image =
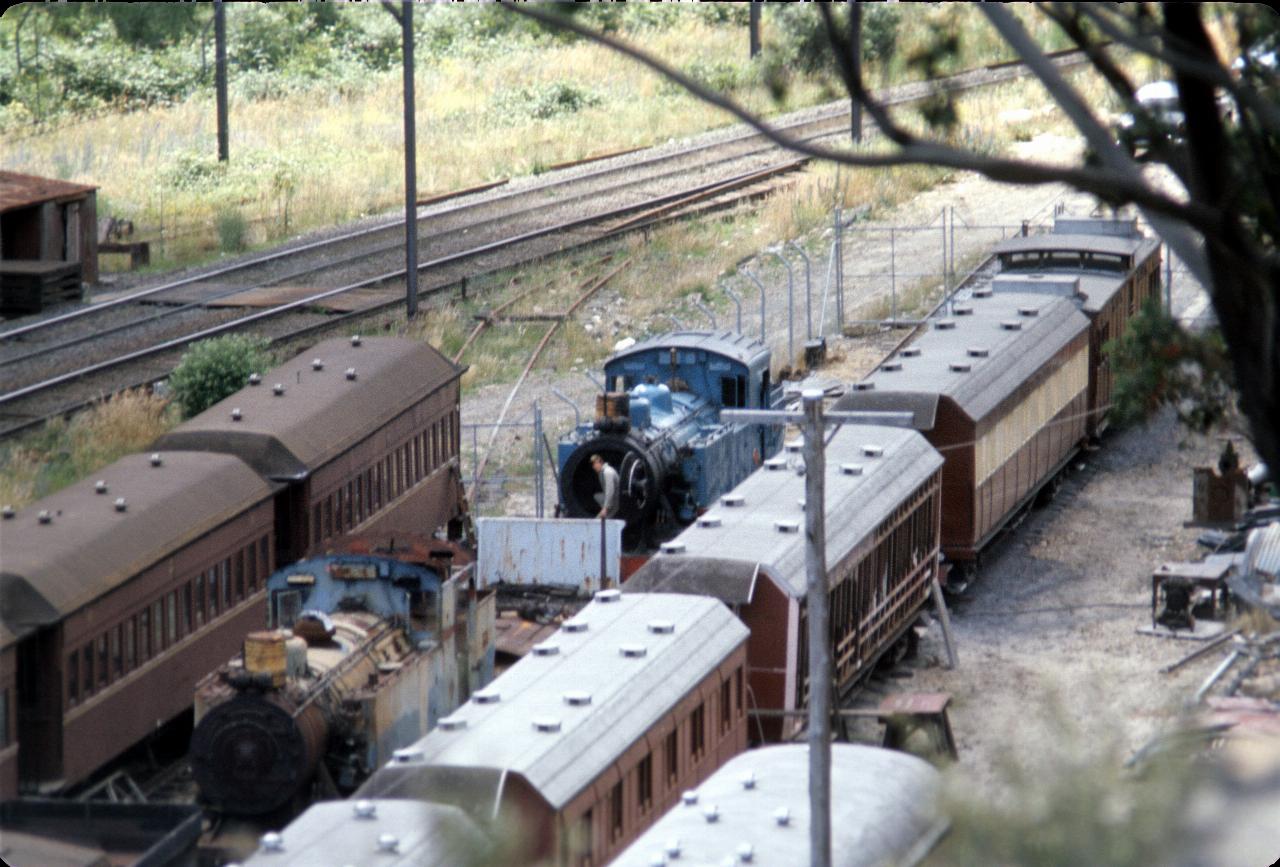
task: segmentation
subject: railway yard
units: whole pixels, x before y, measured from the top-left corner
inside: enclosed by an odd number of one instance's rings
[[[961,172],[903,202],[801,238],[770,239],[708,290],[655,309],[610,282],[681,220],[728,221],[788,186],[805,163],[737,128],[640,152],[617,154],[419,204],[421,322],[502,275],[559,261],[580,283],[561,312],[520,283],[477,317],[476,330],[515,322],[546,329],[577,321],[610,367],[582,357],[469,387],[467,343],[452,360],[405,337],[403,224],[384,217],[180,274],[117,277],[84,307],[0,322],[0,438],[17,436],[119,389],[160,383],[192,341],[228,331],[253,330],[290,361],[160,438],[149,461],[137,455],[4,520],[28,533],[63,528],[98,501],[121,521],[163,514],[182,492],[121,490],[150,472],[187,472],[188,452],[218,452],[217,514],[203,517],[234,557],[203,563],[212,548],[173,529],[129,576],[102,565],[103,619],[39,588],[63,581],[75,554],[49,565],[38,545],[8,537],[1,667],[0,794],[86,786],[106,761],[84,747],[94,702],[127,717],[147,666],[203,669],[188,681],[166,674],[172,695],[119,727],[121,744],[195,698],[200,755],[201,802],[240,819],[204,821],[205,863],[300,864],[358,845],[417,863],[464,864],[461,852],[428,855],[431,834],[502,863],[667,863],[681,854],[646,828],[693,836],[677,814],[696,805],[709,829],[775,767],[798,768],[797,747],[764,746],[736,759],[749,742],[798,736],[809,684],[800,541],[746,548],[752,519],[785,535],[803,526],[805,482],[790,476],[798,435],[706,421],[707,406],[761,411],[823,388],[830,409],[921,409],[885,383],[960,324],[992,326],[949,371],[966,375],[990,356],[1012,369],[1034,348],[1046,356],[999,399],[1040,413],[983,457],[977,439],[947,444],[942,396],[902,431],[848,426],[826,477],[862,477],[871,493],[827,506],[830,593],[847,617],[830,625],[841,656],[835,682],[853,741],[879,743],[887,702],[945,696],[956,758],[941,774],[890,758],[883,773],[940,795],[940,815],[979,804],[1011,814],[1081,769],[1107,778],[1179,726],[1222,652],[1161,672],[1203,643],[1139,632],[1154,620],[1152,572],[1161,564],[1200,560],[1202,526],[1191,526],[1194,472],[1219,460],[1225,435],[1190,434],[1167,410],[1142,426],[1089,437],[1110,396],[1096,333],[1119,334],[1144,298],[1169,299],[1174,315],[1199,320],[1205,293],[1134,220],[1104,218],[1090,197],[1055,186],[1010,186]],[[500,639],[503,585],[484,586],[465,546],[485,520],[551,515],[555,498],[588,529],[589,569],[643,538],[634,591],[601,588],[570,615],[543,620],[516,653]],[[1004,284],[1010,311],[1002,322],[974,306],[1005,304],[997,277],[1016,278],[1019,236],[1054,239],[1092,255],[1118,257],[1059,295]],[[938,843],[947,821],[925,811],[884,835],[885,863],[977,863],[969,826]],[[605,522],[564,495],[596,449],[621,476],[621,499]],[[848,131],[845,110],[828,105],[786,119],[794,134],[818,141]],[[525,855],[513,855],[480,831],[481,817],[535,823]],[[1055,160],[1078,153],[1079,143],[1044,132],[1014,146],[1019,156]],[[689,465],[656,457],[685,425],[675,456],[739,465],[681,480]],[[825,361],[780,388],[775,376],[796,369],[812,334],[825,337]],[[58,544],[107,553],[111,531],[95,526]],[[8,686],[24,691],[16,733],[26,754],[9,749]],[[955,472],[967,472],[968,526],[954,525]],[[160,776],[189,801],[197,788],[184,764]],[[37,702],[29,678],[36,661],[59,675]],[[809,815],[799,802],[758,822],[783,828]],[[926,454],[907,471],[879,469],[902,448]],[[836,774],[853,775],[858,753],[837,744]],[[408,522],[437,527],[449,542],[404,535]],[[836,799],[875,797],[838,775]],[[265,837],[236,824],[249,812],[268,816]],[[272,630],[241,642],[263,606]],[[948,584],[949,636],[939,615],[940,579]],[[1243,437],[1231,435],[1243,467],[1256,461]],[[715,774],[724,764],[746,770],[740,785]],[[323,801],[355,792],[341,818]],[[1139,809],[1119,796],[1117,810],[1116,826]],[[893,827],[894,806],[866,806]],[[190,582],[164,584],[199,560]],[[1143,845],[1169,841],[1135,829]],[[654,861],[636,846],[667,847]]]

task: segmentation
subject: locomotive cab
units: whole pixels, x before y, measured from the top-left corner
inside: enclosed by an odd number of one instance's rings
[[[605,365],[606,392],[597,396],[596,418],[575,428],[559,442],[561,512],[570,517],[595,517],[600,509],[601,482],[589,461],[597,453],[618,473],[620,486],[619,518],[625,520],[624,544],[632,550],[652,543],[691,521],[717,497],[739,482],[782,446],[780,429],[721,424],[720,411],[724,408],[768,408],[775,402],[769,379],[770,354],[763,344],[732,332],[673,332],[635,346],[610,358]]]

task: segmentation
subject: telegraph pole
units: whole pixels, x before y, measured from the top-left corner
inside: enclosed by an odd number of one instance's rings
[[[402,30],[403,98],[403,113],[405,180],[406,315],[410,320],[416,316],[418,307],[418,242],[416,222],[416,142],[413,41],[413,0],[401,3],[399,9],[389,0],[383,0],[383,8],[397,20]]]
[[[216,117],[218,157],[219,162],[228,162],[229,156],[226,49],[225,8],[222,0],[214,1]]]
[[[723,421],[750,424],[794,423],[801,426],[804,434],[803,454],[805,467],[806,603],[809,657],[808,674],[808,728],[810,815],[810,856],[808,862],[813,867],[831,867],[830,765],[831,761],[832,675],[831,649],[829,635],[829,590],[826,574],[825,531],[825,426],[827,422],[875,424],[902,427],[911,427],[913,414],[906,412],[824,412],[823,393],[820,389],[806,389],[802,394],[802,411],[740,410],[722,410]]]

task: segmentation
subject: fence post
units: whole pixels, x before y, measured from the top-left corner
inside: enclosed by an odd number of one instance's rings
[[[895,227],[890,226],[890,253],[891,299],[891,324],[897,320],[896,281],[896,245],[895,240],[896,232]]]
[[[843,304],[843,245],[842,241],[843,225],[841,208],[837,207],[835,211],[836,287],[836,308],[837,328],[839,333],[843,334],[844,315]]]
[[[810,276],[811,266],[810,259],[803,249],[792,241],[788,241],[787,245],[797,252],[803,259],[805,266],[806,318],[806,340],[812,340],[813,336],[812,329],[811,302],[811,281]]]
[[[779,250],[768,251],[782,262],[787,271],[788,281],[788,362],[788,366],[795,363],[794,342],[794,283],[792,266]]]
[[[1172,304],[1172,255],[1170,249],[1166,243],[1165,248],[1165,284],[1166,306],[1167,312],[1171,317],[1173,313]]]
[[[539,402],[535,400],[533,405],[534,425],[534,434],[532,442],[535,470],[535,499],[536,517],[540,518],[544,517],[545,505],[543,452],[542,445],[543,424],[542,413]]]

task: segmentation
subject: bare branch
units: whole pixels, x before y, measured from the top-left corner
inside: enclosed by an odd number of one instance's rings
[[[1072,4],[1058,2],[1038,3],[1038,8],[1061,28],[1079,49],[1084,51],[1093,66],[1103,77],[1117,94],[1128,101],[1132,101],[1135,89],[1128,77],[1119,67],[1114,64],[1106,53],[1103,46],[1090,39],[1081,24],[1081,17],[1078,9]]]

